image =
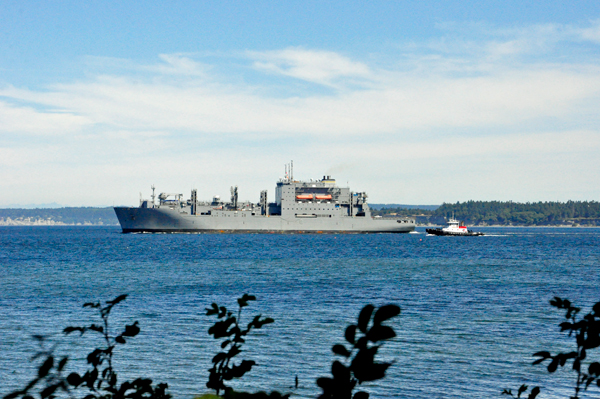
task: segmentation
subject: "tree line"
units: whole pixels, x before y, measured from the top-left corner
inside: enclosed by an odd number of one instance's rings
[[[445,219],[453,217],[464,222],[469,225],[523,225],[527,226],[554,225],[581,225],[596,226],[600,225],[600,201],[534,202],[521,203],[509,201],[465,201],[467,202],[445,203],[435,210],[421,209],[387,208],[372,212],[376,215],[385,216],[392,216],[415,217],[418,223],[442,223]]]

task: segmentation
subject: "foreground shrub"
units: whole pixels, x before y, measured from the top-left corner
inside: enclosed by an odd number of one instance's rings
[[[78,331],[82,337],[86,333],[99,334],[104,342],[103,346],[95,349],[87,355],[87,363],[92,367],[82,374],[74,372],[70,374],[65,378],[63,372],[68,360],[67,356],[62,357],[58,363],[55,362],[54,349],[40,351],[34,358],[44,358],[38,369],[38,376],[22,389],[9,394],[3,399],[34,399],[31,392],[37,387],[40,399],[54,398],[56,394],[62,392],[70,397],[74,397],[77,392],[82,391],[85,399],[168,399],[172,396],[166,393],[168,385],[164,383],[153,386],[151,379],[138,377],[132,381],[126,381],[119,383],[117,371],[113,368],[113,359],[116,346],[126,344],[126,340],[139,334],[140,329],[137,321],[130,325],[126,325],[118,335],[112,335],[109,324],[109,317],[113,307],[126,299],[127,295],[121,295],[114,299],[106,302],[104,306],[99,302],[83,304],[84,308],[97,309],[100,319],[100,324],[93,323],[88,326],[68,326],[62,331],[67,335]]]
[[[577,317],[582,308],[574,306],[568,299],[556,297],[550,300],[550,305],[561,310],[565,310],[565,321],[560,324],[561,332],[565,332],[574,339],[575,348],[569,352],[560,352],[553,355],[548,351],[541,351],[532,355],[539,358],[533,362],[534,366],[549,360],[547,367],[548,373],[553,373],[560,367],[571,365],[571,369],[575,372],[574,395],[570,399],[579,399],[581,394],[593,384],[600,388],[600,362],[588,360],[588,351],[600,347],[600,302],[593,305],[592,310],[581,318]],[[502,393],[519,399],[528,389],[527,385],[522,385],[517,392],[517,396],[509,389],[505,389]],[[533,387],[527,399],[534,399],[540,392],[540,387]]]

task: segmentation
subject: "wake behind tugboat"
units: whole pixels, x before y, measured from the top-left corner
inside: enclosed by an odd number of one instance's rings
[[[481,232],[477,232],[470,230],[468,230],[466,226],[461,226],[459,221],[453,218],[448,220],[446,227],[442,228],[426,229],[426,233],[439,236],[482,236],[485,234]]]

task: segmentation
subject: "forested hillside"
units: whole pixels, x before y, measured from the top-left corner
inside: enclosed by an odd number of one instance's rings
[[[411,216],[416,218],[418,223],[429,223],[436,224],[443,223],[444,218],[448,218],[453,216],[469,225],[522,225],[526,226],[547,225],[600,225],[600,202],[594,201],[545,202],[527,203],[492,201],[469,201],[461,203],[459,202],[451,204],[445,203],[435,210],[421,209],[386,208],[372,213],[383,216]]]
[[[29,209],[0,209],[0,225],[79,225],[117,225],[118,221],[112,207],[101,208],[87,207],[69,207],[65,208]]]

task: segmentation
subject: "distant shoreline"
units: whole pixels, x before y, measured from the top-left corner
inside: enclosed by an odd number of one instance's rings
[[[54,221],[42,220],[29,221],[13,220],[0,220],[0,226],[5,227],[31,226],[66,226],[64,227],[73,226],[121,226],[117,223],[95,223],[87,222],[67,223]]]
[[[33,221],[29,222],[21,221],[8,221],[0,220],[0,227],[37,227],[35,226],[44,227],[50,226],[55,227],[71,227],[75,226],[88,227],[120,227],[120,224],[106,223],[67,223],[51,221]],[[575,226],[571,225],[470,225],[469,228],[566,228],[570,229],[577,228],[600,228],[600,226],[580,225]],[[427,228],[431,228],[440,227],[440,225],[432,224],[417,224],[416,227]]]

